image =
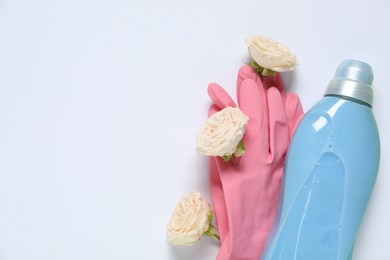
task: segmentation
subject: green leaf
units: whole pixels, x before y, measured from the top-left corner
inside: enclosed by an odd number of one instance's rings
[[[226,155],[222,156],[222,158],[224,162],[228,162],[232,159],[233,155],[228,155],[224,154]]]
[[[209,229],[202,234],[205,236],[207,236],[215,238],[219,240],[220,240],[220,236],[218,235],[218,231],[216,227],[212,224],[213,214],[213,210],[211,209],[209,214],[208,217]]]
[[[276,75],[278,72],[270,70],[271,69],[264,69],[262,73],[263,76],[276,76]]]
[[[235,156],[238,157],[242,156],[246,151],[246,148],[242,139],[238,144],[234,153]]]
[[[274,76],[279,72],[273,71],[271,70],[263,67],[258,64],[253,60],[248,64],[256,70],[260,77],[261,76]]]

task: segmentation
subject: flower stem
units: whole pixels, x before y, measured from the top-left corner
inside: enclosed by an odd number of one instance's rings
[[[210,223],[209,229],[205,232],[204,231],[203,235],[208,236],[213,238],[217,238],[215,239],[220,240],[220,237],[217,232],[217,228],[212,224]]]

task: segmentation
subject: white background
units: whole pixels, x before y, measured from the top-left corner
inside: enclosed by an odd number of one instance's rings
[[[209,82],[218,82],[234,95],[237,72],[247,54],[244,39],[253,34],[258,33],[277,39],[291,48],[298,56],[299,64],[294,73],[285,80],[288,90],[299,93],[306,112],[321,97],[338,64],[345,58],[361,59],[374,67],[375,112],[381,136],[382,158],[378,180],[356,242],[354,260],[390,260],[390,188],[389,164],[390,142],[389,103],[390,95],[390,30],[390,2],[386,0],[313,1],[309,0],[281,1],[173,0],[119,1],[86,0],[48,1],[0,0],[0,260],[171,259],[215,259],[219,246],[217,242],[205,237],[194,247],[176,248],[167,244],[165,231],[170,215],[179,199],[193,190],[199,191],[210,201],[207,158],[196,156],[194,135],[204,122],[210,102],[206,90]]]

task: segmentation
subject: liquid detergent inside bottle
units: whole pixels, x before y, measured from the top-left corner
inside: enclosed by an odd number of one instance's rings
[[[293,136],[286,159],[285,170],[285,177],[280,201],[279,210],[273,230],[261,259],[296,260],[342,260],[351,259],[355,238],[361,222],[375,183],[379,167],[380,149],[378,129],[372,112],[373,96],[373,90],[371,86],[373,81],[373,73],[371,67],[366,63],[355,60],[346,60],[337,68],[334,79],[330,81],[323,98],[305,115]]]

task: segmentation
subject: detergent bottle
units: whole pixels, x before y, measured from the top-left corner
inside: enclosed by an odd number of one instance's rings
[[[372,110],[373,100],[373,73],[369,64],[356,60],[346,60],[337,68],[334,78],[329,84],[322,99],[304,116],[292,138],[286,160],[284,171],[284,178],[279,205],[279,212],[261,260],[344,260],[351,259],[355,238],[371,195],[378,173],[380,154],[380,144],[377,126]]]

